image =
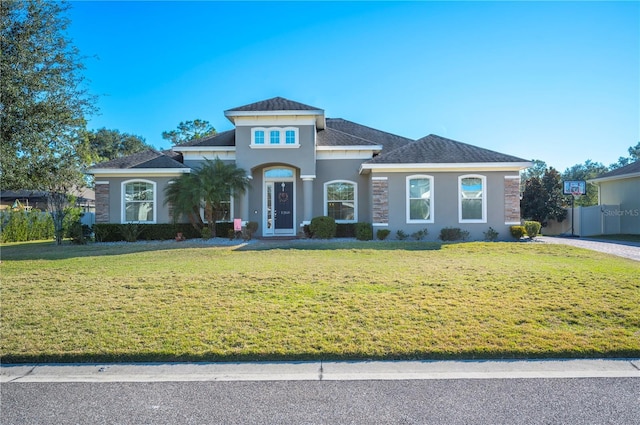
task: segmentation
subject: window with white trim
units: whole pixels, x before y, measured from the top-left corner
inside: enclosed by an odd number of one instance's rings
[[[280,131],[278,130],[270,130],[270,144],[274,145],[275,144],[280,144]]]
[[[233,207],[233,197],[229,191],[228,200],[220,201],[218,207],[214,213],[215,214],[214,218],[215,222],[231,222],[233,219],[232,215]],[[207,223],[207,218],[203,207],[200,210],[204,222]]]
[[[325,210],[325,215],[334,218],[337,223],[357,222],[357,184],[350,181],[332,181],[324,184]]]
[[[299,147],[299,130],[295,127],[256,127],[251,129],[251,147],[268,148],[295,148]]]
[[[264,145],[265,134],[264,130],[255,130],[253,133],[253,144]]]
[[[433,204],[433,177],[426,175],[415,175],[406,177],[406,187],[407,199],[406,203],[407,219],[408,223],[434,223]]]
[[[156,183],[151,181],[144,180],[124,181],[122,185],[123,202],[122,221],[126,223],[133,222],[154,223],[156,220]]]
[[[296,132],[293,130],[286,130],[285,133],[285,144],[295,144],[296,142]]]
[[[458,178],[459,196],[459,222],[476,223],[486,223],[486,177],[481,175],[465,175]]]

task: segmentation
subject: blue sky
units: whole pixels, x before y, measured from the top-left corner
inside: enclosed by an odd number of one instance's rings
[[[328,117],[339,117],[413,139],[434,134],[528,159],[540,159],[561,170],[589,159],[609,165],[640,140],[640,2],[354,2],[112,2],[74,1],[68,15],[72,22],[68,34],[84,56],[90,91],[99,96],[100,114],[93,117],[88,126],[95,129],[104,127],[142,136],[158,149],[171,147],[161,136],[162,131],[175,129],[180,120],[206,119],[220,131],[233,128],[222,111],[278,95],[323,109]]]

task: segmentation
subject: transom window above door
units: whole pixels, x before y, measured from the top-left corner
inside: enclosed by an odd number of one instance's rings
[[[299,141],[299,133],[298,128],[292,127],[255,127],[251,129],[251,148],[296,148],[300,146]]]

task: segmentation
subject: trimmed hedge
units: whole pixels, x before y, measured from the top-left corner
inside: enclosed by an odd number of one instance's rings
[[[39,210],[23,211],[5,210],[0,213],[0,242],[20,242],[34,240],[44,240],[51,239],[55,236],[53,221],[50,214]]]
[[[541,223],[540,223],[536,221],[525,221],[524,223],[524,227],[527,235],[533,240],[539,233],[541,228]]]
[[[136,240],[167,240],[174,239],[178,233],[182,233],[185,239],[202,238],[201,233],[188,223],[166,224],[134,224],[96,223],[93,228],[97,242],[108,242],[125,241],[129,235],[133,231],[138,234]],[[227,237],[229,229],[233,229],[233,223],[225,222],[216,223],[216,233],[217,237]],[[137,228],[132,229],[133,225]]]
[[[309,224],[310,231],[314,238],[325,239],[330,239],[336,237],[336,231],[337,227],[335,221],[332,217],[324,216],[320,216],[312,218],[310,225]]]
[[[371,223],[363,222],[358,222],[355,226],[356,239],[360,240],[365,241],[373,239],[373,228]]]
[[[510,226],[510,232],[513,237],[517,240],[519,240],[526,234],[526,230],[524,226],[518,225],[512,225],[514,226]]]

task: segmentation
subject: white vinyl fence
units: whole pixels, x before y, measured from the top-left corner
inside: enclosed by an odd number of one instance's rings
[[[609,213],[612,211],[619,211],[620,205],[596,205],[598,206],[582,207],[576,206],[574,211],[570,208],[567,209],[568,214],[566,219],[560,223],[554,220],[549,221],[548,225],[542,229],[542,233],[546,235],[573,235],[584,237],[597,235],[616,234],[620,233],[620,215]]]

